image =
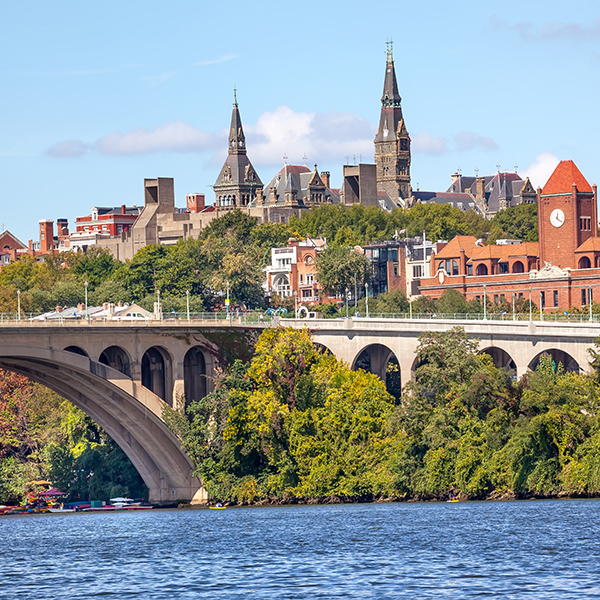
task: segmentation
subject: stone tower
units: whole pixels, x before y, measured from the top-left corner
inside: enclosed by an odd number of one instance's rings
[[[410,166],[411,160],[410,145],[411,141],[403,118],[394,65],[392,49],[392,42],[388,42],[386,69],[382,99],[382,106],[379,127],[374,142],[377,185],[377,189],[386,192],[394,202],[403,207],[407,205],[407,199],[412,195],[410,180]]]
[[[215,197],[215,206],[218,211],[225,211],[248,207],[249,203],[256,197],[258,191],[263,189],[263,184],[247,156],[245,140],[241,119],[237,102],[236,92],[234,89],[234,100],[228,146],[228,156],[222,169],[214,185]]]

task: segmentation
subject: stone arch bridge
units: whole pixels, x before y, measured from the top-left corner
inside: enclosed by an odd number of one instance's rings
[[[193,465],[161,418],[165,405],[176,406],[202,397],[213,390],[214,369],[236,357],[248,360],[261,329],[272,324],[246,325],[237,321],[233,323],[212,324],[200,322],[98,323],[79,322],[73,323],[13,322],[0,325],[0,368],[16,372],[49,387],[79,407],[101,425],[129,457],[149,488],[151,502],[167,504],[180,500],[202,503],[208,500],[202,484],[193,474]],[[280,324],[300,328],[309,327],[315,341],[355,368],[365,368],[378,375],[385,381],[388,364],[394,360],[403,385],[412,377],[419,335],[425,331],[446,331],[458,325],[464,327],[469,336],[480,339],[480,350],[490,353],[497,366],[509,368],[518,376],[535,367],[541,355],[547,353],[570,370],[585,370],[589,368],[587,351],[600,334],[600,325],[540,322],[364,319],[284,320]]]

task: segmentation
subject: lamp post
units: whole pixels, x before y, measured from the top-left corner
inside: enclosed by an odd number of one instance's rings
[[[589,319],[590,323],[593,319],[592,314],[592,288],[590,287],[588,291],[588,295],[589,313]]]
[[[85,290],[85,318],[87,321],[88,317],[88,281],[86,281],[84,282]]]
[[[513,292],[512,299],[512,306],[513,318],[513,322],[515,319],[515,298],[516,294],[514,293]]]
[[[532,292],[530,287],[529,292],[529,321],[532,321]]]
[[[163,318],[162,309],[160,298],[160,289],[157,288],[157,307],[159,315],[159,317],[162,323]]]
[[[187,314],[187,318],[188,324],[190,321],[190,291],[188,290],[186,290],[186,300]]]
[[[486,320],[487,320],[487,303],[486,288],[486,284],[483,284],[483,297],[484,311],[484,315],[483,319]]]
[[[296,319],[298,319],[298,293],[295,289],[293,292],[294,298],[295,318]]]
[[[229,283],[230,282],[226,281],[226,300],[225,305],[226,303],[226,308],[227,318],[229,318],[230,306],[229,287]]]
[[[345,298],[346,314],[346,318],[348,318],[348,297],[349,291],[348,287],[346,287],[345,292]]]
[[[368,284],[366,281],[365,286],[365,295],[366,313],[366,318],[369,318],[368,296]]]
[[[21,291],[19,290],[17,290],[18,306],[18,311],[17,320],[20,320],[20,316],[21,308],[20,299]]]

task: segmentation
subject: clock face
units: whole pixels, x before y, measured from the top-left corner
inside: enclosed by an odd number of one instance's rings
[[[561,227],[565,221],[565,217],[564,212],[560,209],[554,209],[550,216],[550,223],[555,227]]]

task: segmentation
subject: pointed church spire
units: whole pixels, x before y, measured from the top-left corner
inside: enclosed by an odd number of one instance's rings
[[[242,126],[241,118],[237,101],[237,91],[234,87],[234,99],[230,131],[229,140],[229,155],[240,154],[246,154],[245,138]]]
[[[392,200],[401,206],[405,206],[412,193],[410,182],[410,165],[411,161],[410,144],[410,137],[402,114],[401,101],[396,78],[393,56],[393,44],[390,40],[387,44],[387,58],[383,92],[381,100],[381,111],[379,127],[374,141],[375,147],[375,158],[378,190],[385,191]]]

